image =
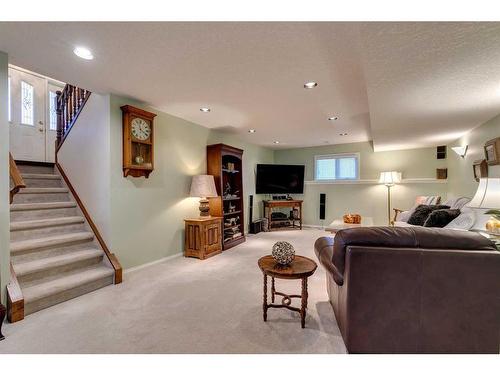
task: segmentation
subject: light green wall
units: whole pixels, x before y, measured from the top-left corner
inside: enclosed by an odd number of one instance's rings
[[[206,128],[148,107],[139,102],[116,96],[111,96],[111,232],[110,247],[125,268],[136,266],[181,252],[184,245],[184,224],[183,219],[198,216],[198,199],[188,197],[192,175],[206,173],[206,145],[214,143],[226,143],[232,146],[244,149],[244,189],[246,209],[248,213],[248,194],[253,194],[255,186],[253,172],[255,163],[273,162],[273,152],[261,147],[244,143],[230,136]],[[159,114],[155,119],[155,169],[148,178],[123,178],[122,169],[122,117],[120,107],[127,103]]]
[[[404,178],[436,178],[436,168],[446,168],[446,160],[436,160],[436,148],[427,148],[397,151],[373,152],[373,148],[371,142],[361,142],[355,143],[280,150],[275,151],[275,159],[276,163],[287,164],[306,164],[306,180],[310,181],[314,179],[314,159],[315,155],[323,155],[341,153],[360,153],[360,179],[378,179],[381,171],[389,171],[394,170],[402,172]]]
[[[429,148],[395,151],[379,152],[375,153],[370,142],[282,150],[277,150],[274,154],[275,162],[281,164],[306,164],[306,181],[312,181],[314,177],[314,155],[360,152],[360,180],[367,180],[378,179],[380,172],[394,170],[402,172],[403,179],[428,178],[436,178],[436,168],[445,168],[447,160],[436,160],[436,148]],[[372,217],[376,225],[387,225],[387,190],[385,186],[372,183],[342,184],[306,184],[303,196],[293,195],[304,200],[304,223],[311,225],[326,225],[334,220],[342,217],[346,213],[357,213],[367,217]],[[392,188],[392,206],[405,209],[412,206],[417,195],[441,195],[445,200],[447,191],[445,183],[420,183],[402,183]],[[326,218],[323,222],[319,220],[319,193],[325,193],[327,197]]]
[[[456,141],[450,144],[449,147],[468,145],[468,150],[465,158],[461,158],[449,148],[448,174],[449,181],[448,188],[449,195],[454,197],[463,196],[473,197],[478,185],[473,176],[473,161],[485,158],[483,147],[486,141],[500,136],[500,115],[495,117],[478,127],[474,129]],[[489,177],[500,177],[500,165],[489,166]]]
[[[9,145],[8,102],[8,55],[0,50],[0,165],[4,166],[0,171],[0,265],[0,294],[2,298],[2,303],[5,304],[6,300],[6,293],[5,288],[10,279],[10,250],[9,246],[10,238],[9,188]]]

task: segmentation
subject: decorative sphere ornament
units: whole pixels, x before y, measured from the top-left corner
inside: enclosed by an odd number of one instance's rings
[[[289,265],[293,261],[295,256],[295,252],[293,246],[288,242],[284,241],[280,241],[275,243],[272,249],[272,256],[279,264],[284,265]]]

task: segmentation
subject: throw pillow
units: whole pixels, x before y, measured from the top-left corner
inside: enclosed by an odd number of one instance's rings
[[[469,208],[464,207],[461,211],[460,215],[449,223],[449,224],[445,226],[445,228],[450,229],[464,230],[468,230],[472,228],[475,222],[475,214],[473,210]]]
[[[442,228],[449,224],[449,223],[460,215],[460,209],[438,209],[431,212],[424,223],[423,227],[437,227]]]
[[[450,207],[449,206],[441,205],[420,205],[415,208],[415,210],[410,217],[407,222],[407,223],[412,225],[423,226],[425,221],[430,214],[432,212],[439,209],[449,209]]]

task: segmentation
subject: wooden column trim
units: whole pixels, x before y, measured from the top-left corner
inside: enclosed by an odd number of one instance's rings
[[[68,178],[61,166],[57,161],[56,166],[61,175],[69,189],[73,195],[78,205],[85,217],[87,221],[99,243],[105,253],[113,268],[115,272],[114,281],[115,284],[118,284],[122,282],[122,268],[120,263],[115,254],[111,253],[99,231],[97,227],[91,218],[88,212]]]
[[[11,263],[10,267],[11,277],[9,284],[7,286],[7,317],[9,322],[13,323],[24,319],[24,298],[14,270]]]

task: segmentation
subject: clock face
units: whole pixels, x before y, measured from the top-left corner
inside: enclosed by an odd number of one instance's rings
[[[142,141],[146,140],[150,137],[151,133],[151,128],[149,124],[144,119],[140,118],[134,118],[131,123],[131,132],[133,136],[137,139]]]

